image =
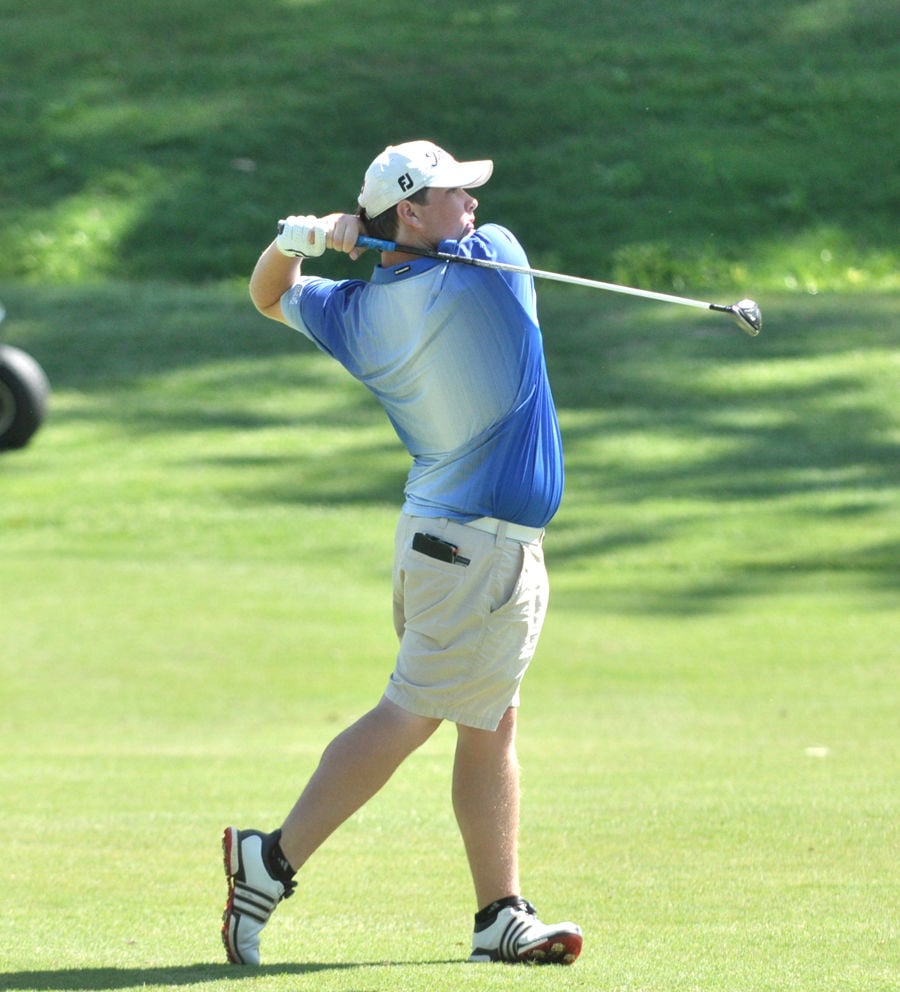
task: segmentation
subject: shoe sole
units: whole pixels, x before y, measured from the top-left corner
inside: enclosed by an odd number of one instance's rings
[[[239,831],[233,827],[229,827],[224,830],[222,841],[224,868],[228,886],[227,900],[223,914],[221,932],[221,938],[230,964],[244,964],[243,960],[239,956],[232,945],[231,934],[233,915],[234,885],[235,877],[240,872],[240,858]]]
[[[553,964],[572,965],[581,953],[583,941],[582,936],[574,933],[558,934],[535,948],[531,948],[519,956],[519,961],[536,965]]]
[[[572,965],[581,953],[583,939],[580,934],[565,932],[553,936],[535,946],[523,951],[514,959],[501,958],[497,952],[473,953],[468,960],[472,963],[496,963],[540,965]]]

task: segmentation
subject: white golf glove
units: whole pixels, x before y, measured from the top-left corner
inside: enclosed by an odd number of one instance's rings
[[[292,257],[317,257],[322,255],[326,248],[326,228],[316,216],[296,216],[292,215],[279,222],[276,246],[282,254]]]

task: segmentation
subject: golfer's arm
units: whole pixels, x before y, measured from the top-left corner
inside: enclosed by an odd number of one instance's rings
[[[271,319],[285,322],[280,303],[281,296],[297,282],[300,276],[301,259],[285,256],[277,249],[274,240],[261,255],[250,278],[249,289],[251,300],[260,313]]]

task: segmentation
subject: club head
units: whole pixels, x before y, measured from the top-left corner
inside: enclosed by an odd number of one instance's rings
[[[753,300],[744,299],[726,308],[734,316],[739,326],[750,336],[757,336],[761,330],[762,324],[761,310]]]

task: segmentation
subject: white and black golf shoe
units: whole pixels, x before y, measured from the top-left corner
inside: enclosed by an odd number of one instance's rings
[[[479,922],[477,918],[469,962],[496,962],[542,964],[572,964],[580,954],[582,947],[582,929],[570,921],[546,926],[537,917],[534,906],[523,898],[501,900],[487,911],[487,918]]]
[[[269,839],[277,839],[277,835],[266,835],[259,831],[227,827],[223,835],[224,866],[228,884],[228,897],[223,916],[222,937],[229,961],[234,964],[258,965],[260,961],[259,948],[260,933],[280,901],[292,894],[296,886],[295,882],[285,883],[273,877],[267,868],[264,855],[264,846]]]

